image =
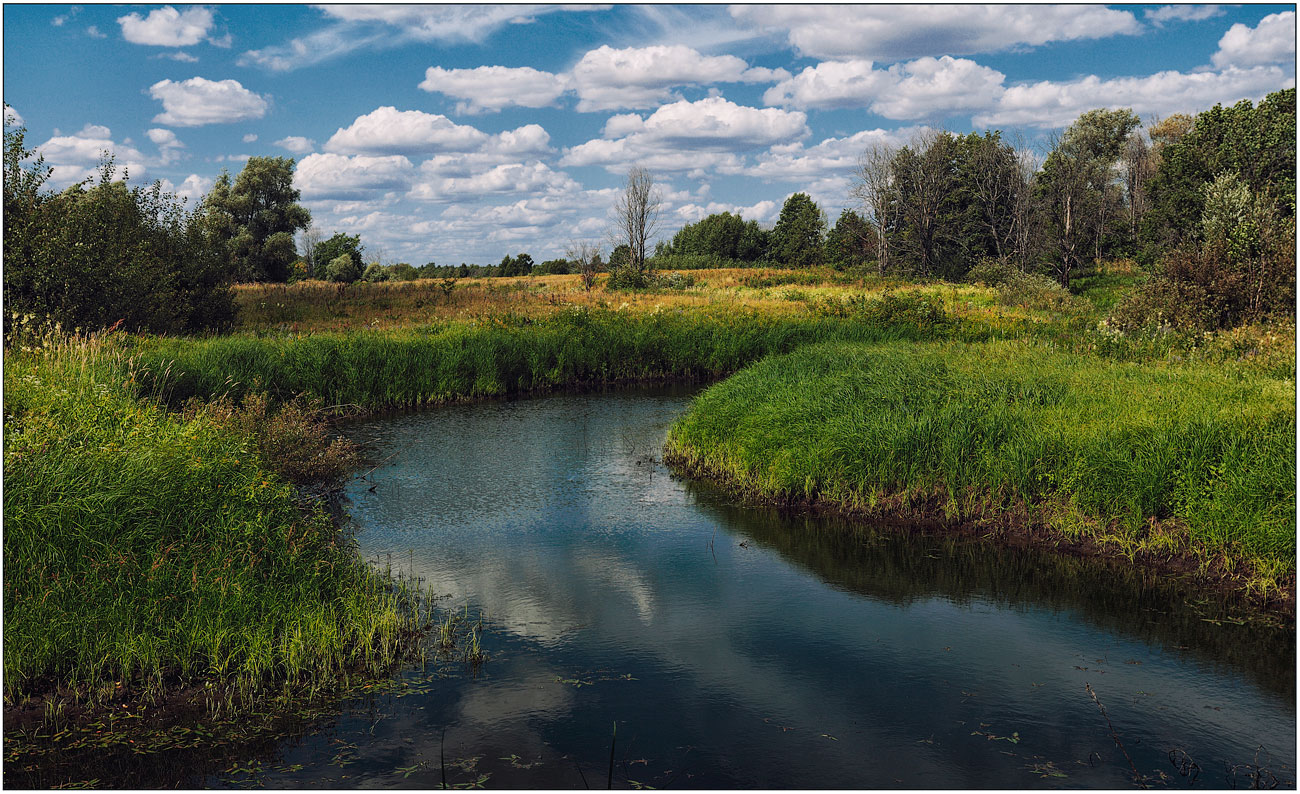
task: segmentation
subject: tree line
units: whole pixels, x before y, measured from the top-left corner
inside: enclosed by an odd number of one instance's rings
[[[659,220],[660,198],[649,172],[634,167],[618,203],[608,262],[588,243],[539,264],[526,252],[505,256],[497,266],[385,264],[379,252],[367,256],[359,236],[338,234],[323,240],[293,186],[292,158],[251,157],[235,179],[225,172],[192,210],[158,185],[128,188],[108,157],[96,176],[57,192],[46,188],[52,170],[25,145],[23,128],[4,130],[5,311],[37,314],[71,327],[103,327],[118,322],[133,330],[175,333],[227,327],[234,319],[231,283],[315,278],[338,282],[582,273],[589,289],[595,272],[609,270],[630,286],[645,285],[649,270],[769,264],[790,267],[828,266],[925,279],[964,280],[982,263],[1050,278],[1066,289],[1091,263],[1110,258],[1133,258],[1153,274],[1119,314],[1124,325],[1163,323],[1202,328],[1225,327],[1295,310],[1295,88],[1271,94],[1256,106],[1247,101],[1190,116],[1178,113],[1144,128],[1131,110],[1089,110],[1053,139],[1042,161],[994,131],[965,134],[929,130],[901,146],[873,145],[860,156],[850,197],[857,208],[844,210],[834,224],[805,192],[788,197],[772,229],[725,211],[688,224],[649,250]]]

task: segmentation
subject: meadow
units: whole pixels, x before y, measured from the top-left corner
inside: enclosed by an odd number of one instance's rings
[[[410,651],[424,622],[418,594],[372,571],[312,493],[328,492],[354,458],[330,444],[324,421],[333,416],[568,389],[670,381],[716,382],[672,432],[669,454],[682,471],[721,480],[756,501],[812,503],[870,517],[890,515],[958,524],[1015,520],[1046,543],[1087,538],[1100,553],[1125,555],[1137,565],[1177,557],[1262,604],[1294,603],[1294,325],[1254,325],[1210,334],[1121,333],[1106,324],[1106,310],[1142,277],[1122,261],[1087,273],[1075,292],[886,279],[869,272],[761,268],[682,272],[670,288],[627,292],[583,287],[578,276],[238,286],[239,326],[228,334],[191,337],[125,334],[20,336],[6,357],[5,511],[7,536],[5,695],[8,709],[57,709],[70,702],[92,706],[210,681],[220,685],[206,700],[232,703],[298,683],[316,687],[351,671],[380,671]]]

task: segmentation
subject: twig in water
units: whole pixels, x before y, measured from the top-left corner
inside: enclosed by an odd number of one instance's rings
[[[617,722],[614,720],[613,734],[611,740],[611,744],[607,789],[612,789],[612,778],[614,766],[615,747],[617,731]]]
[[[1085,683],[1085,688],[1098,707],[1109,728],[1111,736],[1129,763],[1134,776],[1135,781],[1141,788],[1147,788],[1145,783],[1136,766],[1124,747],[1115,730],[1104,707],[1100,702],[1095,692],[1091,687],[1089,683]]]
[[[575,766],[579,772],[580,776],[583,780],[584,786],[587,790],[590,790],[590,787],[585,777],[585,775],[582,771],[580,766],[575,759]]]

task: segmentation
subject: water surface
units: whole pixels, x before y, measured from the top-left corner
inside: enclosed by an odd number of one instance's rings
[[[208,785],[435,787],[441,785],[603,788],[611,781],[615,787],[979,788],[1132,787],[1136,772],[1148,785],[1219,788],[1261,780],[1293,787],[1296,738],[1294,632],[1228,622],[1218,606],[1188,598],[1179,588],[1055,556],[855,527],[739,506],[710,487],[674,480],[659,460],[669,424],[688,406],[689,390],[660,389],[476,404],[369,420],[350,427],[350,436],[367,445],[379,465],[347,494],[363,554],[421,579],[446,605],[483,619],[487,663],[407,671],[412,690],[348,706],[335,721],[281,747],[264,772],[208,778]]]

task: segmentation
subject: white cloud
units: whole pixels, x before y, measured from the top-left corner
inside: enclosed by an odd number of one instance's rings
[[[250,133],[244,135],[241,140],[245,143],[255,142],[258,138],[257,134]]]
[[[844,58],[890,62],[937,53],[961,55],[1002,51],[1017,46],[1036,46],[1055,41],[1102,38],[1120,34],[1140,34],[1141,26],[1131,12],[1092,5],[866,5],[847,7],[808,4],[795,6],[755,5],[731,6],[730,12],[739,23],[786,34],[788,42],[803,56],[835,59]]]
[[[168,59],[180,62],[189,63],[195,63],[200,60],[196,57],[183,51],[172,51],[158,54],[150,57],[156,59]]]
[[[305,199],[365,200],[373,197],[376,191],[408,189],[415,172],[414,166],[406,157],[398,155],[384,156],[359,155],[351,157],[333,153],[309,154],[297,164],[293,181]]]
[[[213,16],[211,10],[202,6],[190,6],[180,13],[170,5],[152,10],[146,18],[134,13],[117,18],[124,38],[134,44],[174,47],[192,46],[203,40],[213,23]]]
[[[529,124],[512,130],[504,131],[490,138],[482,148],[482,152],[495,155],[521,156],[540,155],[551,151],[549,144],[551,138],[544,128],[536,124]]]
[[[774,221],[779,214],[780,205],[771,200],[764,200],[748,206],[716,202],[711,202],[706,205],[688,203],[672,210],[672,215],[682,224],[697,222],[710,215],[726,212],[741,216],[746,220],[753,220],[763,223]]]
[[[4,126],[24,126],[24,119],[16,110],[11,107],[4,107]]]
[[[763,97],[767,104],[806,108],[869,107],[873,112],[891,119],[917,119],[936,114],[946,116],[955,111],[990,108],[1002,94],[1004,74],[966,59],[944,56],[937,58],[927,56],[883,70],[874,69],[871,61],[828,61],[804,69],[800,74],[769,89]]]
[[[1219,49],[1212,56],[1213,63],[1220,68],[1231,66],[1244,67],[1272,64],[1294,63],[1296,52],[1296,19],[1294,10],[1265,16],[1254,29],[1237,22],[1223,35],[1218,44]]]
[[[274,142],[275,144],[295,154],[305,154],[313,151],[315,145],[315,141],[301,136],[289,136]]]
[[[447,201],[487,195],[523,194],[568,194],[579,190],[581,186],[567,174],[553,170],[544,163],[534,161],[529,163],[513,163],[497,165],[487,170],[465,176],[445,176],[440,170],[441,163],[436,162],[420,169],[425,178],[412,189],[409,197],[425,201]]]
[[[871,145],[876,143],[894,146],[904,145],[915,134],[925,127],[905,127],[892,130],[878,129],[862,131],[846,137],[833,137],[825,139],[813,146],[807,147],[800,143],[775,146],[757,158],[756,164],[744,170],[744,174],[768,180],[803,180],[820,178],[837,174],[850,174],[856,169],[859,156]]]
[[[100,125],[88,124],[74,135],[56,135],[35,148],[37,155],[44,157],[46,164],[52,167],[51,183],[67,186],[98,173],[98,165],[105,153],[113,155],[117,173],[121,174],[124,168],[132,178],[137,178],[147,172],[148,157],[130,145],[113,142],[110,128]]]
[[[1294,86],[1295,78],[1276,66],[1257,66],[1249,69],[1228,68],[1220,72],[1190,72],[1165,71],[1142,77],[1126,77],[1103,80],[1095,76],[1067,82],[1042,81],[1008,88],[994,109],[974,116],[972,120],[977,127],[1032,126],[1043,128],[1058,128],[1067,126],[1082,113],[1095,108],[1130,108],[1142,116],[1197,112],[1218,103],[1234,103],[1244,98],[1258,99],[1274,91]]]
[[[164,178],[160,181],[165,192],[169,192],[187,200],[188,205],[192,207],[199,203],[214,184],[214,179],[205,178],[196,174],[191,174],[184,180],[178,189],[169,179]]]
[[[671,99],[671,87],[686,85],[705,85],[723,82],[766,82],[788,78],[787,71],[751,68],[741,59],[732,55],[706,56],[684,45],[660,45],[636,48],[617,49],[604,45],[586,53],[573,70],[572,79],[579,98],[577,109],[582,112],[629,108],[649,108]]]
[[[456,113],[469,114],[497,111],[510,106],[537,108],[552,105],[567,90],[568,82],[566,77],[528,67],[481,66],[473,69],[444,69],[440,67],[431,67],[426,70],[425,79],[418,85],[421,90],[445,95],[462,100],[456,107]]]
[[[155,123],[186,127],[218,123],[228,123],[264,117],[268,107],[266,99],[246,89],[236,80],[209,81],[200,76],[180,82],[165,79],[154,84],[149,90],[150,95],[163,103],[164,111],[153,119]]]
[[[1227,12],[1220,6],[1213,4],[1185,4],[1161,6],[1155,9],[1147,9],[1144,13],[1144,18],[1158,27],[1162,27],[1166,22],[1175,21],[1200,21],[1221,16]]]
[[[184,143],[178,140],[174,132],[170,130],[158,128],[152,128],[147,131],[146,136],[159,148],[161,165],[168,165],[180,159],[182,149],[186,148]]]
[[[539,15],[565,9],[562,6],[462,5],[399,5],[343,5],[318,7],[335,23],[306,36],[292,39],[285,44],[245,52],[239,59],[239,65],[254,65],[277,71],[290,70],[326,61],[360,49],[384,49],[414,42],[479,43],[505,25],[531,23]]]
[[[805,113],[771,108],[760,109],[737,105],[720,97],[711,97],[693,102],[681,101],[661,107],[644,119],[634,114],[613,117],[606,127],[606,135],[619,137],[592,140],[566,150],[560,162],[565,166],[602,165],[614,173],[635,162],[653,170],[683,171],[701,175],[708,169],[738,169],[743,166],[737,150],[760,148],[801,139],[809,134]]]
[[[431,114],[420,111],[399,111],[393,106],[383,106],[365,115],[357,117],[349,127],[338,129],[324,145],[326,151],[344,154],[397,154],[410,155],[431,154],[442,151],[474,151],[488,141],[488,135],[471,126],[460,125],[439,114]]]
[[[91,38],[102,39],[107,38],[107,34],[100,32],[96,26],[93,25],[86,28],[86,32]]]

